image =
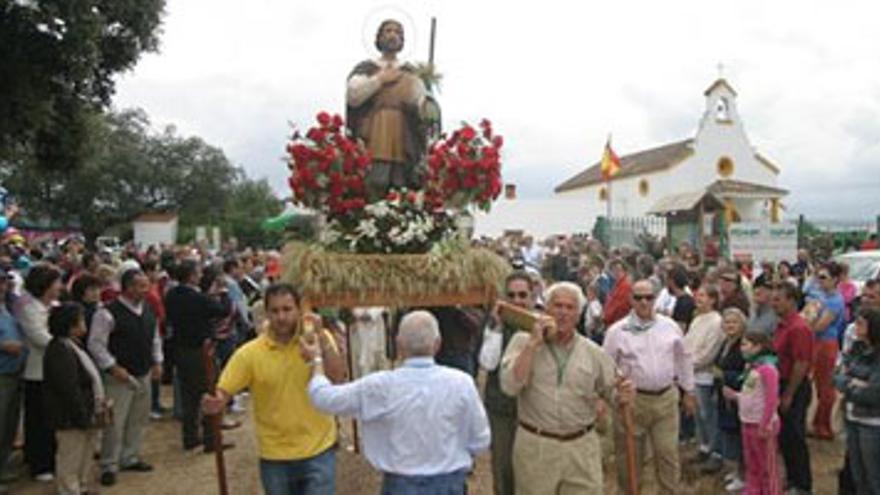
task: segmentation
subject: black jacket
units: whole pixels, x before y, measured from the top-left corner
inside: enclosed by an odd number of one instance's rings
[[[226,310],[220,302],[214,299],[190,286],[181,284],[169,290],[165,297],[165,304],[167,320],[172,329],[174,342],[177,345],[188,348],[196,348],[201,347],[205,340],[214,338],[214,324],[217,319],[227,316]]]
[[[853,404],[853,416],[862,418],[880,419],[880,352],[871,349],[862,342],[856,342],[849,356],[845,357],[845,372],[839,375],[836,381],[839,389],[843,392],[845,401]],[[858,379],[868,383],[866,387],[857,387],[852,384],[852,379]]]
[[[64,338],[55,337],[51,340],[46,349],[43,362],[44,380],[44,400],[48,422],[51,429],[87,429],[93,425],[95,406],[93,387],[91,378],[74,350],[69,348]]]

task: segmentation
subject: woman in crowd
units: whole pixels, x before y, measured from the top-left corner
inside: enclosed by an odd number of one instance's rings
[[[49,318],[49,330],[53,337],[46,349],[44,357],[44,380],[45,404],[49,425],[55,432],[58,445],[56,459],[56,484],[59,495],[79,495],[92,492],[95,487],[93,471],[95,443],[97,436],[96,411],[104,407],[104,390],[99,371],[83,347],[82,339],[86,333],[84,310],[79,304],[70,302],[52,308]]]
[[[818,308],[818,316],[809,323],[815,336],[814,345],[813,373],[818,404],[812,423],[814,436],[824,440],[834,439],[831,427],[831,416],[836,397],[833,382],[833,377],[839,349],[839,339],[846,326],[844,300],[837,288],[841,271],[838,264],[832,262],[820,266],[816,273],[817,290],[813,292]]]
[[[850,353],[845,358],[841,373],[837,376],[837,384],[844,397],[846,416],[846,429],[847,455],[858,495],[880,495],[880,310],[873,308],[861,310],[855,322],[856,341]]]
[[[701,471],[709,473],[716,472],[722,468],[717,423],[717,391],[714,386],[714,378],[712,372],[712,366],[724,340],[724,336],[721,326],[722,318],[718,311],[719,297],[718,290],[713,286],[703,286],[695,294],[696,312],[684,340],[692,356],[698,406],[698,413],[696,418],[697,430],[700,441],[698,461],[704,462]]]
[[[722,313],[722,327],[725,337],[721,350],[716,359],[716,386],[720,396],[724,386],[736,391],[740,391],[742,384],[742,375],[745,367],[745,363],[741,350],[741,341],[746,329],[747,323],[746,316],[738,308],[729,308]],[[742,451],[740,425],[736,403],[721,397],[718,402],[718,423],[722,456],[725,461],[733,463],[735,467],[724,478],[726,492],[737,492],[744,487],[743,478]]]
[[[43,359],[45,349],[52,337],[48,328],[49,310],[58,299],[63,287],[61,272],[53,265],[40,263],[31,268],[25,280],[22,296],[15,304],[14,313],[24,335],[29,352],[23,376],[25,395],[24,405],[25,409],[24,419],[25,439],[24,458],[29,467],[31,476],[40,481],[51,482],[54,478],[55,441],[54,434],[47,422],[44,404]]]

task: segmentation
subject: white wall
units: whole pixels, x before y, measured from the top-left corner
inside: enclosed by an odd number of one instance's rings
[[[176,219],[168,222],[134,222],[134,242],[140,248],[146,248],[152,245],[168,244],[172,244],[176,243],[178,223]]]
[[[521,230],[540,239],[559,234],[587,233],[591,232],[596,216],[591,214],[583,200],[577,197],[559,198],[548,199],[520,199],[508,200],[503,198],[494,203],[490,214],[479,211],[474,215],[474,236],[499,237],[507,230]]]

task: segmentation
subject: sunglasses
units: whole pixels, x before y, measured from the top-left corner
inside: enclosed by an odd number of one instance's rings
[[[516,292],[507,292],[507,298],[512,299],[517,298],[522,299],[526,299],[529,297],[529,293],[525,291],[520,291]]]
[[[636,301],[650,301],[654,299],[654,295],[650,294],[634,294],[632,298]]]

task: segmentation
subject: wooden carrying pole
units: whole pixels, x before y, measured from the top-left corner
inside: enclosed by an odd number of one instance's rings
[[[622,404],[620,407],[620,413],[623,423],[625,438],[626,461],[627,473],[627,485],[626,489],[628,495],[635,495],[639,494],[638,485],[636,458],[636,450],[634,434],[633,413],[632,404]]]
[[[221,426],[223,413],[222,412],[210,416],[210,424],[213,434],[213,446],[215,458],[220,495],[228,495],[228,490],[225,467],[223,443]],[[214,345],[211,341],[207,341],[203,344],[202,351],[202,356],[208,392],[212,397],[216,392],[216,384],[217,376],[214,358],[215,350]]]

